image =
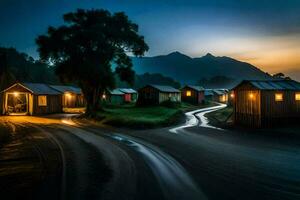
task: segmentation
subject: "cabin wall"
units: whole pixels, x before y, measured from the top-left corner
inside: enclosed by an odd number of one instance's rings
[[[0,93],[0,115],[3,115],[4,113],[4,93]]]
[[[199,104],[203,103],[204,99],[204,92],[200,91],[200,92],[195,90],[191,88],[185,87],[186,88],[182,88],[181,93],[181,99],[184,103],[185,102],[192,104]],[[191,91],[191,96],[187,96],[187,91]]]
[[[124,95],[124,101],[127,102],[131,102],[131,97],[132,99],[131,94],[127,94],[129,93],[125,94]]]
[[[136,102],[138,97],[138,94],[136,93],[132,93],[131,96],[131,100],[132,102]]]
[[[63,95],[62,96],[62,104],[64,108],[75,108],[84,107],[85,105],[85,101],[83,95],[79,94],[71,94],[71,97],[69,97],[65,94]]]
[[[159,91],[157,89],[150,87],[144,87],[138,91],[138,94],[137,105],[155,105],[159,104]]]
[[[171,100],[172,101],[176,102],[180,102],[181,100],[181,98],[180,93],[171,93],[163,92],[159,92],[159,103],[160,103]]]
[[[234,92],[235,94],[234,116],[234,120],[235,124],[247,126],[252,127],[260,127],[261,125],[261,96],[260,91],[254,88],[249,85],[245,85],[238,88],[236,88]]]
[[[124,95],[109,95],[109,103],[114,104],[120,104],[124,103]]]
[[[300,101],[296,101],[295,98],[295,92],[293,91],[262,91],[261,94],[261,100],[262,104],[261,108],[262,118],[262,126],[268,127],[276,125],[289,124],[293,122],[295,122],[300,119]],[[275,94],[277,93],[282,93],[283,95],[283,101],[275,101]]]
[[[62,112],[62,99],[61,95],[33,95],[33,115],[41,115],[45,114],[58,113]],[[47,96],[47,106],[39,106],[38,103],[38,96]]]

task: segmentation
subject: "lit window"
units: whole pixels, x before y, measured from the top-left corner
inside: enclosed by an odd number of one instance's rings
[[[295,95],[295,99],[296,101],[300,101],[300,93],[296,93]]]
[[[275,101],[283,101],[283,94],[281,93],[276,93],[275,96]]]
[[[191,96],[191,91],[186,91],[186,96]]]
[[[38,96],[38,106],[47,106],[47,96]]]

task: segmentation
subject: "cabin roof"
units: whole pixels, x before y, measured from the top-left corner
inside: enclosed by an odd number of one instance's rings
[[[191,85],[187,85],[184,87],[188,87],[195,90],[199,92],[202,91],[204,91],[204,88],[200,86]]]
[[[119,90],[120,91],[124,93],[130,94],[134,94],[138,92],[137,91],[131,88],[118,88]]]
[[[40,83],[19,83],[20,85],[25,87],[25,88],[30,90],[32,93],[36,94],[40,95],[38,94],[53,95],[58,95],[62,93],[52,88],[46,84]]]
[[[212,89],[204,89],[204,95],[207,96],[212,96],[213,94],[213,93]]]
[[[177,89],[172,87],[173,86],[159,85],[148,85],[160,91],[161,92],[177,93],[181,92]]]
[[[108,90],[108,93],[112,95],[123,95],[125,94],[118,89],[113,89],[115,90]]]
[[[220,89],[215,89],[212,91],[218,95],[223,95],[227,93],[226,90]]]
[[[77,87],[72,86],[56,85],[50,85],[50,87],[62,93],[69,92],[77,94],[81,94],[81,89]]]
[[[300,90],[300,83],[293,80],[244,80],[237,86],[236,87],[244,83],[249,83],[253,85],[255,87],[261,90]]]

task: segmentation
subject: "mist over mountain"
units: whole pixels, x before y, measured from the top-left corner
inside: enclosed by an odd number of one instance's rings
[[[166,76],[172,77],[174,79],[179,81],[183,84],[196,84],[199,80],[204,79],[209,79],[216,76],[222,76],[227,77],[233,79],[237,81],[244,79],[270,79],[270,76],[256,67],[248,63],[242,62],[229,57],[221,56],[223,57],[216,57],[209,53],[202,57],[196,58],[192,58],[179,52],[174,52],[167,55],[156,56],[152,57],[133,57],[132,59],[135,70],[137,74],[142,74],[147,72],[152,73],[160,73]]]

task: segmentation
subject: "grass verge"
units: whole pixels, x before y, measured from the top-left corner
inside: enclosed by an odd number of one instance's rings
[[[205,114],[205,117],[207,117],[209,121],[210,124],[214,126],[221,127],[227,127],[231,125],[232,125],[233,109],[232,107],[225,107],[225,108],[212,112]]]
[[[127,105],[123,105],[115,106],[111,105],[104,108],[104,111],[98,112],[98,119],[104,124],[105,124],[117,127],[125,127],[141,129],[144,128],[154,128],[168,126],[176,124],[184,121],[184,112],[215,105],[211,103],[207,103],[203,105],[194,105],[183,103],[170,106],[167,105],[163,106],[139,107],[131,104]]]

